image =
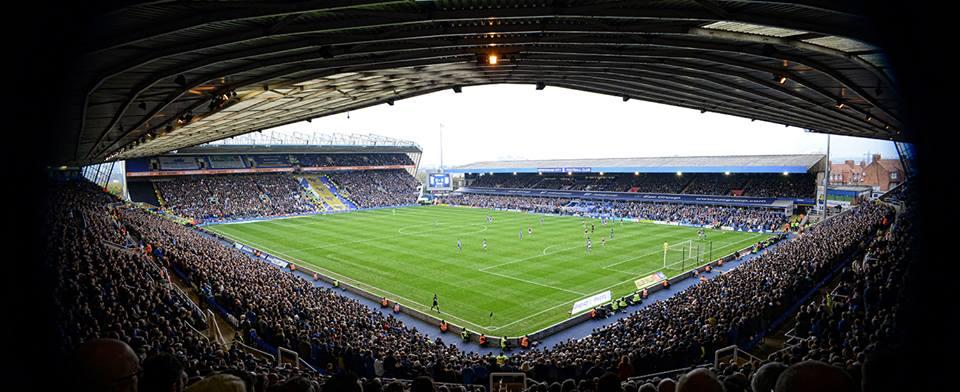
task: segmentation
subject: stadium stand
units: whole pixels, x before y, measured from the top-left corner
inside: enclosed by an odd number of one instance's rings
[[[416,203],[418,184],[414,178],[404,170],[369,171],[330,172],[325,175],[310,175],[302,177],[309,187],[305,185],[294,175],[282,173],[274,174],[197,175],[171,177],[155,181],[167,208],[182,216],[203,221],[229,220],[312,213],[324,210],[342,211],[349,209],[405,205]],[[134,200],[149,201],[151,195],[146,194],[146,185],[142,182],[136,186],[139,197]],[[322,202],[318,205],[311,196],[310,191]]]
[[[889,231],[893,218],[890,208],[869,202],[814,226],[793,240],[767,251],[752,262],[651,305],[582,339],[564,342],[549,349],[533,349],[512,355],[499,365],[493,356],[465,352],[413,330],[396,319],[253,258],[208,235],[120,202],[88,183],[60,184],[50,213],[52,256],[60,261],[58,298],[67,310],[62,316],[64,351],[95,338],[118,338],[145,357],[176,352],[190,376],[208,375],[213,370],[239,369],[275,377],[261,382],[278,384],[280,379],[299,375],[319,383],[339,381],[285,367],[270,367],[235,344],[223,354],[194,330],[202,325],[202,314],[169,288],[170,274],[181,276],[197,287],[205,300],[237,321],[238,337],[267,351],[280,346],[289,348],[327,375],[340,365],[369,380],[378,377],[412,379],[425,375],[436,381],[467,384],[484,383],[490,371],[526,371],[531,378],[551,383],[577,379],[585,390],[594,382],[638,383],[630,376],[703,363],[708,353],[732,343],[747,347],[764,334],[770,323],[862,247],[868,249],[866,261],[854,264],[858,273],[843,272],[838,295],[849,295],[850,304],[823,305],[832,312],[803,310],[798,317],[810,319],[810,337],[830,342],[821,349],[802,344],[775,357],[790,362],[800,359],[826,359],[848,365],[862,357],[864,348],[889,335],[889,318],[895,277],[902,271],[903,249],[897,246],[911,228],[906,224]],[[753,373],[757,364],[719,364],[712,369],[723,384],[740,382]],[[834,318],[859,312],[870,315],[871,319]],[[115,246],[132,238],[139,246],[127,248]],[[856,342],[856,348],[838,343]]]
[[[315,212],[317,208],[304,193],[301,187],[292,177],[282,174],[261,174],[255,175],[182,176],[156,182],[169,209],[183,216],[198,219],[236,219]]]
[[[808,175],[772,176],[764,176],[756,175],[749,178],[744,186],[744,196],[775,197],[796,197],[805,196],[810,197],[814,195],[816,185],[814,179]]]
[[[799,341],[772,355],[771,359],[789,363],[805,360],[819,360],[846,368],[852,372],[864,362],[867,355],[879,346],[893,342],[895,326],[894,320],[899,289],[903,284],[912,250],[903,245],[913,242],[914,206],[907,206],[899,215],[894,226],[878,235],[866,248],[865,255],[844,268],[836,286],[820,299],[803,306],[797,314],[791,337]]]
[[[346,198],[356,203],[361,208],[407,205],[414,204],[417,198],[418,182],[410,174],[403,170],[384,170],[376,171],[329,172],[328,176]]]
[[[761,197],[810,198],[815,195],[815,176],[808,174],[792,174],[786,177],[782,173],[770,174],[744,173],[729,174],[719,173],[691,173],[680,176],[672,173],[609,173],[605,174],[543,175],[526,173],[517,175],[507,174],[467,175],[470,187],[571,190],[681,194],[750,196]]]
[[[556,369],[540,368],[544,372],[559,371],[563,378],[578,378],[583,367],[578,358],[599,358],[590,365],[613,370],[622,355],[630,355],[634,374],[639,374],[700,363],[706,360],[706,354],[729,344],[746,344],[762,334],[767,323],[788,307],[839,263],[879,226],[889,212],[884,206],[868,205],[821,224],[797,238],[762,255],[755,261],[643,309],[631,316],[578,341],[571,341],[548,350],[526,352],[518,355],[521,361],[549,363]],[[535,370],[533,378],[546,379],[542,373]],[[568,358],[558,363],[546,359]]]
[[[451,173],[464,173],[466,186],[473,188],[537,189],[571,191],[590,191],[729,196],[746,196],[772,198],[814,199],[817,173],[824,169],[825,156],[817,154],[793,155],[708,156],[534,160],[477,162],[450,169]]]
[[[692,225],[727,226],[734,229],[774,231],[781,229],[789,219],[782,211],[764,208],[662,203],[628,202],[615,201],[609,202],[583,200],[567,198],[527,197],[499,196],[471,194],[457,194],[439,199],[441,203],[487,208],[510,209],[557,214],[585,214],[668,222]]]
[[[296,374],[292,369],[275,370],[271,364],[240,349],[238,344],[226,352],[197,330],[204,329],[204,314],[186,298],[175,293],[163,264],[168,256],[159,248],[124,248],[113,245],[127,236],[126,228],[117,210],[108,207],[119,202],[89,183],[72,183],[58,186],[51,192],[52,201],[49,207],[49,240],[54,244],[49,255],[55,267],[55,300],[60,310],[58,327],[65,358],[71,348],[98,338],[118,339],[129,345],[140,358],[150,358],[165,353],[174,353],[192,378],[212,369],[256,369],[268,374],[275,371],[283,378]]]

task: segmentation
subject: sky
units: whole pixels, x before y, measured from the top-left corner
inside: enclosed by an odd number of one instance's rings
[[[725,115],[635,100],[624,102],[618,97],[548,86],[539,92],[533,85],[489,85],[463,88],[459,95],[450,90],[398,101],[392,106],[385,104],[336,115],[274,128],[277,132],[368,133],[417,142],[423,150],[420,167],[433,168],[440,165],[440,137],[442,128],[444,168],[480,161],[527,159],[619,158],[628,157],[826,153],[827,135],[806,132],[802,129]],[[831,160],[864,159],[866,153],[881,153],[884,157],[895,158],[896,150],[891,141],[839,136],[831,136]]]

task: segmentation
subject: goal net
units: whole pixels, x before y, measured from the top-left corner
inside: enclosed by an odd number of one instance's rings
[[[663,268],[667,269],[683,271],[708,263],[712,258],[712,241],[706,240],[687,240],[671,244],[667,243],[664,244],[663,261]]]

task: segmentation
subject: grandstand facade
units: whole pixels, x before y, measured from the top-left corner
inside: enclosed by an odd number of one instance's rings
[[[666,157],[479,162],[454,168],[447,171],[464,174],[466,186],[460,189],[460,193],[510,196],[531,196],[631,202],[650,202],[779,208],[791,213],[795,206],[814,206],[824,169],[825,156],[821,154],[804,155],[726,156],[704,157]]]
[[[308,144],[310,139],[296,145],[272,135],[268,140],[249,140],[242,138],[233,143],[222,142],[193,147],[157,156],[133,159],[125,162],[125,183],[131,201],[163,208],[199,223],[205,222],[344,211],[387,206],[409,205],[415,202],[419,185],[414,178],[422,152],[417,144],[380,138],[361,137],[348,140],[357,145],[345,145],[343,138],[332,138],[338,145]],[[258,141],[262,144],[243,144]]]

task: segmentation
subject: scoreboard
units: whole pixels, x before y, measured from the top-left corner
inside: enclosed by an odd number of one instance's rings
[[[427,189],[428,191],[441,190],[453,190],[452,181],[449,173],[445,173],[437,174],[428,174],[428,184]]]

